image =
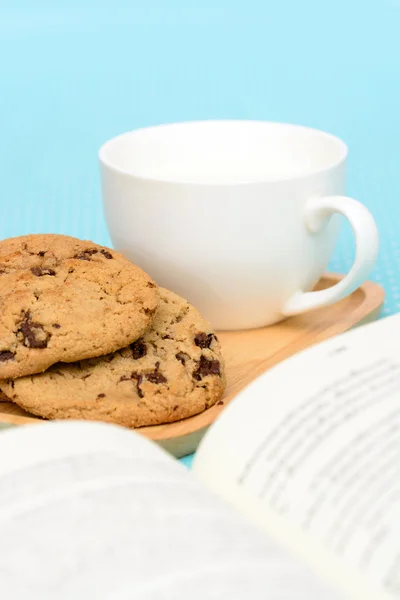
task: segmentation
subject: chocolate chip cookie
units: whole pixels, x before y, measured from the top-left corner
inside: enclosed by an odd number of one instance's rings
[[[87,419],[108,421],[131,427],[138,427],[172,422],[202,412],[219,400],[223,393],[225,385],[224,367],[220,345],[215,334],[194,308],[184,300],[170,291],[160,288],[160,302],[152,325],[142,337],[131,345],[106,356],[70,364],[56,364],[44,373],[15,380],[0,381],[2,397],[13,401],[31,413],[50,419]]]
[[[60,235],[42,234],[9,239],[0,242],[0,378],[17,377],[41,372],[58,361],[69,362],[109,353],[134,341],[145,331],[154,316],[158,301],[158,290],[148,275],[117,252],[90,242]]]

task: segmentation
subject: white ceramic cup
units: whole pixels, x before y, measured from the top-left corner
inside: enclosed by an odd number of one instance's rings
[[[344,196],[347,147],[340,139],[323,132],[295,125],[249,121],[202,121],[157,126],[129,132],[108,141],[100,148],[103,199],[106,219],[114,247],[150,274],[159,285],[171,289],[193,303],[216,329],[229,330],[253,328],[272,324],[288,316],[335,303],[354,291],[367,277],[376,260],[378,241],[376,225],[369,211],[356,200]],[[324,291],[311,291],[329,262],[338,235],[339,215],[345,216],[353,227],[356,243],[356,256],[351,270],[340,283]]]

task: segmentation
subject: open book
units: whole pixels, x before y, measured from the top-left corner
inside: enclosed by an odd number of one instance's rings
[[[43,423],[5,430],[0,437],[0,593],[6,600],[123,600],[289,600],[329,600],[351,598],[359,600],[399,600],[400,594],[400,315],[363,327],[312,348],[280,364],[255,381],[228,406],[203,439],[190,472],[154,444],[128,429],[98,423],[70,422]]]

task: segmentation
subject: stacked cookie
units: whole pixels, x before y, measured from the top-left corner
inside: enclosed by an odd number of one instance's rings
[[[65,236],[48,234],[13,238],[0,242],[0,399],[14,402],[31,413],[49,419],[87,419],[108,421],[131,427],[137,427],[173,422],[202,412],[220,399],[226,385],[220,345],[215,334],[194,307],[172,292],[157,286],[146,273],[115,251],[92,243]]]

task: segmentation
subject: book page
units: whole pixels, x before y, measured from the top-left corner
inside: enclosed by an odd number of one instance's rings
[[[309,349],[272,369],[252,384],[229,405],[204,438],[194,462],[194,473],[209,486],[246,512],[269,532],[299,554],[351,598],[375,599],[400,599],[400,317],[396,316],[369,325]]]
[[[243,517],[210,493],[195,480],[184,467],[146,439],[128,430],[107,424],[59,422],[33,425],[3,431],[0,435],[0,592],[6,600],[69,600],[73,598],[88,600],[242,600],[247,597],[253,600],[285,600],[289,598],[303,600],[339,600],[319,579],[247,522]]]

